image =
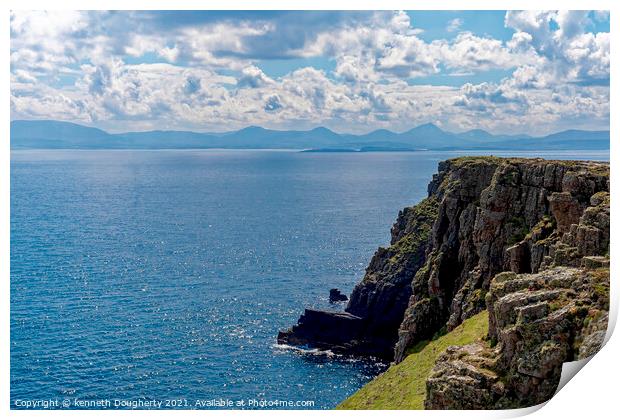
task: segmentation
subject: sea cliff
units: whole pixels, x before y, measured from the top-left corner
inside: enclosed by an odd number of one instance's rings
[[[562,363],[591,355],[601,346],[607,323],[609,275],[609,164],[596,162],[486,157],[464,157],[441,162],[428,187],[428,196],[418,204],[401,211],[392,229],[390,247],[377,249],[363,279],[354,289],[344,312],[307,310],[296,325],[278,335],[278,342],[328,349],[342,353],[374,356],[401,363],[416,345],[450,332],[474,315],[488,310],[488,331],[481,339],[461,347],[449,347],[437,357],[425,383],[425,408],[500,408],[532,405],[550,398],[558,383]],[[410,375],[417,375],[413,366]]]

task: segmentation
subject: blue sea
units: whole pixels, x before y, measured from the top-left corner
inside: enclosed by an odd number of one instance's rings
[[[272,401],[305,402],[296,408],[333,408],[386,367],[374,360],[355,359],[276,346],[277,332],[294,324],[305,307],[343,309],[328,303],[328,289],[336,287],[349,295],[377,247],[388,244],[390,227],[402,207],[414,204],[426,195],[426,187],[440,160],[464,154],[459,152],[371,153],[301,153],[294,151],[166,150],[157,151],[98,151],[36,150],[11,152],[11,356],[11,408],[23,408],[26,402],[55,401],[61,405],[49,408],[75,408],[82,401],[110,400],[113,408],[212,408],[216,401],[231,401],[231,408],[285,408]],[[572,151],[534,153],[502,152],[493,154],[568,159],[609,160],[608,152]]]

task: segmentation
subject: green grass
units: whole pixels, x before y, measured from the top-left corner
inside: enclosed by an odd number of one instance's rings
[[[431,341],[426,341],[416,344],[410,351],[409,356],[402,362],[391,367],[341,403],[335,408],[348,410],[363,409],[423,409],[426,391],[425,382],[438,356],[449,346],[468,344],[484,338],[488,331],[488,314],[486,310],[467,320],[462,324],[450,332]]]

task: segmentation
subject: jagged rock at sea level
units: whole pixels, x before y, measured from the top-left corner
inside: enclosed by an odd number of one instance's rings
[[[347,301],[348,299],[349,298],[338,289],[336,288],[331,288],[329,294],[329,300],[331,303]]]
[[[363,324],[362,319],[354,315],[344,312],[335,312],[310,309],[306,309],[304,314],[300,318],[297,325],[287,331],[281,331],[278,335],[278,343],[299,346],[305,346],[323,349],[328,349],[342,353],[349,351],[349,346],[360,345],[355,340],[359,337],[363,328]]]
[[[394,345],[398,337],[398,328],[401,322],[411,294],[411,279],[419,267],[423,264],[432,224],[436,217],[437,201],[434,197],[430,197],[413,207],[406,208],[400,212],[392,230],[391,245],[387,248],[379,248],[371,260],[363,279],[354,289],[344,312],[321,312],[320,318],[308,317],[308,310],[299,320],[298,324],[286,331],[280,332],[278,336],[278,343],[295,345],[302,344],[320,348],[328,348],[334,351],[392,359]],[[342,328],[348,329],[346,333],[339,335],[333,332]]]

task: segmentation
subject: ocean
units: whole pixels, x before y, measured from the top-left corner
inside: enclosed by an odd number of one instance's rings
[[[440,160],[465,154],[484,154],[571,159],[609,160],[609,151],[500,152],[300,153],[296,151],[220,150],[24,150],[11,153],[11,235],[10,392],[12,409],[39,403],[35,408],[60,408],[300,408],[331,409],[387,366],[381,362],[276,346],[277,332],[294,324],[305,307],[340,310],[343,306],[328,303],[329,289],[335,287],[349,295],[378,246],[388,245],[390,228],[401,208],[414,204],[426,195],[426,187]],[[95,406],[94,401],[110,402],[110,406]]]

